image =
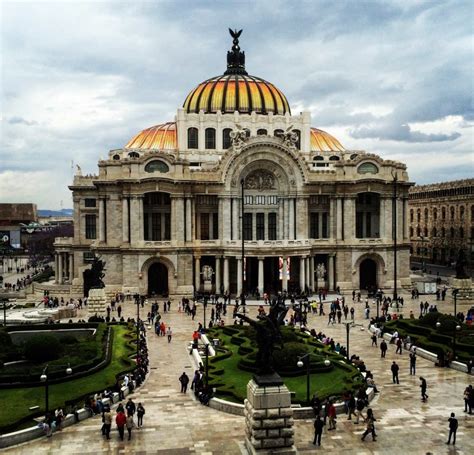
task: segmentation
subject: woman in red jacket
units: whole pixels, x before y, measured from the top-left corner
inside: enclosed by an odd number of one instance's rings
[[[126,422],[126,417],[123,411],[121,411],[117,413],[116,419],[116,423],[119,434],[122,441],[124,440],[124,429]]]

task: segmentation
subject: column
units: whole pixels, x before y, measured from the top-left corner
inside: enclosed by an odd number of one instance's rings
[[[288,289],[287,269],[288,263],[288,258],[285,256],[283,256],[282,273],[282,291],[287,291]]]
[[[283,239],[288,240],[289,238],[289,219],[288,214],[289,210],[288,209],[288,199],[284,198],[286,199],[283,199],[283,225],[284,223],[283,230]]]
[[[106,234],[105,231],[106,227],[105,212],[105,200],[106,199],[103,198],[99,199],[99,240],[101,243],[105,242],[105,238]]]
[[[197,293],[200,289],[200,257],[195,257],[195,290]]]
[[[74,278],[74,261],[73,263],[74,258],[73,254],[71,252],[68,254],[69,258],[69,280],[71,284],[72,282],[72,281]]]
[[[330,291],[334,290],[334,254],[330,254],[328,258],[328,287]]]
[[[218,237],[222,240],[227,241],[231,239],[231,222],[232,224],[231,215],[232,217],[231,210],[231,199],[227,197],[222,200],[222,213],[219,214],[220,219],[219,220],[220,224],[223,226],[222,231],[222,237]]]
[[[263,296],[264,288],[264,258],[259,256],[258,261],[258,290],[261,296],[262,294]]]
[[[239,233],[240,231],[240,206],[239,199],[235,197],[232,201],[232,240],[238,240],[240,237]]]
[[[139,219],[138,221],[139,215],[139,201],[137,196],[133,196],[130,200],[130,241],[132,245],[136,245],[139,239]]]
[[[124,243],[128,243],[129,241],[129,201],[127,197],[123,197],[122,200],[122,235],[123,233],[122,239]]]
[[[341,198],[337,198],[336,201],[336,239],[338,240],[342,240],[343,238],[343,226],[342,219],[343,201]]]
[[[403,225],[404,211],[403,201],[400,197],[397,201],[397,232],[398,230],[397,236],[397,240],[402,243],[404,236],[404,223]]]
[[[285,238],[284,233],[284,214],[283,199],[279,199],[278,216],[278,228],[277,239],[281,240]]]
[[[403,198],[403,211],[404,215],[403,220],[403,240],[407,240],[409,236],[408,233],[409,215],[408,204],[408,200],[407,198]]]
[[[305,258],[305,269],[306,285],[308,288],[311,287],[310,268],[310,258],[306,257],[308,258]]]
[[[59,253],[58,268],[59,284],[63,284],[63,268],[62,253]]]
[[[390,198],[385,198],[384,213],[381,217],[384,223],[384,228],[385,236],[386,240],[390,243],[393,241],[392,232],[393,207],[393,200]]]
[[[58,253],[55,253],[55,283],[58,284],[59,284],[59,257]],[[3,259],[3,273],[5,273],[5,263]]]
[[[223,269],[223,278],[224,292],[229,291],[229,259],[228,257],[224,257],[223,260],[224,260]]]
[[[186,223],[185,221],[186,229],[186,241],[192,241],[192,202],[191,198],[186,198]]]
[[[379,220],[379,229],[380,237],[381,239],[385,239],[386,234],[385,233],[385,213],[386,199],[380,196]]]
[[[138,240],[143,241],[144,239],[144,200],[143,196],[139,196],[138,199],[138,210],[139,215],[138,224]]]
[[[306,282],[305,279],[305,259],[302,255],[300,258],[300,272],[299,276],[300,280],[300,288],[302,292],[304,291]]]
[[[220,295],[221,289],[221,257],[216,255],[215,260],[215,280],[216,294]]]
[[[180,197],[176,197],[171,199],[172,205],[172,215],[174,222],[172,224],[174,231],[171,238],[173,239],[173,234],[175,240],[180,243],[184,241],[185,234],[184,211],[185,210],[184,203],[184,198]]]
[[[289,222],[289,239],[294,240],[295,238],[295,216],[294,207],[295,209],[294,203],[294,199],[290,197],[289,202],[289,208],[288,212]]]
[[[223,240],[224,228],[223,204],[223,200],[222,198],[218,198],[218,233],[217,238],[221,240],[222,241]],[[213,223],[212,224],[212,219],[210,219],[210,228]]]
[[[240,296],[242,292],[242,277],[241,273],[242,267],[242,262],[241,258],[237,258],[237,295]]]
[[[309,276],[309,285],[313,292],[315,291],[314,274],[314,258],[315,257],[311,256],[309,258],[309,271],[310,269]]]
[[[308,223],[308,198],[297,198],[296,201],[296,215],[297,213],[296,220],[297,225],[296,228],[296,235],[297,239],[305,239],[309,238],[308,231],[309,228]]]
[[[343,225],[344,233],[344,240],[349,241],[353,239],[355,235],[354,236],[355,230],[355,198],[346,198],[343,205],[344,215],[344,227]]]

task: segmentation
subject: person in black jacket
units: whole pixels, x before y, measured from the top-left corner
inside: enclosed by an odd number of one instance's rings
[[[314,431],[315,429],[313,444],[316,445],[316,443],[319,447],[321,444],[321,438],[324,425],[324,422],[319,415],[318,415],[315,420],[314,425]]]
[[[458,421],[455,417],[455,413],[451,413],[451,415],[449,419],[448,418],[449,426],[449,432],[448,441],[445,443],[449,445],[451,440],[451,436],[453,436],[453,445],[455,445],[456,439],[456,434],[458,426]]]
[[[394,361],[393,362],[391,367],[393,383],[399,384],[399,380],[398,376],[399,368],[398,364]]]

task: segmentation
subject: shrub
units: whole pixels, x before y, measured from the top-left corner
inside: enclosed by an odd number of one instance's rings
[[[307,348],[304,344],[296,342],[289,342],[284,344],[283,348],[280,350],[275,350],[273,353],[273,359],[276,370],[281,369],[285,369],[289,367],[295,367],[297,362],[298,358],[306,354],[307,352]]]
[[[27,360],[33,363],[40,363],[57,359],[62,355],[63,347],[56,336],[48,334],[42,334],[40,335],[36,335],[27,340],[24,347],[24,353]]]
[[[12,345],[12,341],[10,336],[8,332],[4,329],[0,329],[0,345],[3,349],[6,346],[10,346]]]

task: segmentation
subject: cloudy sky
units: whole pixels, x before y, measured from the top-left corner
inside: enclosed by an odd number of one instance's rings
[[[72,162],[81,166],[84,173],[96,172],[98,159],[112,149],[121,147],[141,129],[172,119],[191,89],[200,82],[225,71],[226,53],[232,44],[226,28],[244,28],[240,46],[246,53],[246,66],[249,73],[271,81],[285,93],[295,114],[308,109],[312,114],[312,124],[335,135],[347,149],[361,149],[407,163],[411,179],[419,184],[473,176],[473,24],[472,1],[422,1],[418,0],[380,1],[265,1],[109,2],[64,0],[59,2],[1,1],[1,59],[0,202],[36,202],[40,208],[72,207],[68,186],[72,178]]]

